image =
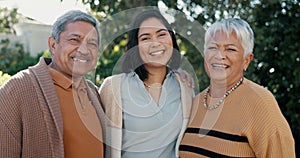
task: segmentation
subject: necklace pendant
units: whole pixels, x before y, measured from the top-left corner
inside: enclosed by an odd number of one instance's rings
[[[146,87],[150,89],[153,89],[151,88],[156,89],[161,89],[162,87],[162,85],[158,83],[154,83],[150,85],[146,84],[148,83],[143,82],[145,87]]]

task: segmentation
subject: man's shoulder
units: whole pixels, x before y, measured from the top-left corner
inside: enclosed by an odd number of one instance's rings
[[[48,81],[51,81],[51,77],[49,71],[48,71],[46,62],[41,59],[40,62],[35,65],[31,66],[30,66],[26,69],[20,71],[12,76],[3,86],[4,87],[11,89],[19,89],[20,92],[23,88],[24,91],[29,88],[34,86],[37,82],[46,83],[48,83]]]
[[[20,83],[18,84],[23,84],[30,80],[30,73],[29,69],[25,69],[23,70],[22,70],[12,76],[7,82],[8,83],[12,83],[16,84]]]
[[[32,82],[32,80],[30,76],[30,72],[27,68],[26,70],[23,70],[14,75],[0,87],[0,94],[1,98],[7,96],[12,96],[10,95],[16,96],[21,96],[25,94],[29,94],[33,92],[34,86]],[[19,97],[15,97],[17,98]],[[3,95],[5,96],[2,96]]]

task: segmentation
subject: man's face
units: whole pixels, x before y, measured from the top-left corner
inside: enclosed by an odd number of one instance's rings
[[[48,42],[52,53],[54,68],[70,78],[75,77],[75,78],[84,76],[88,72],[95,68],[98,58],[98,37],[97,32],[93,25],[87,22],[81,21],[75,21],[77,22],[68,23],[64,31],[60,35],[60,41],[57,43],[54,38],[50,37]]]

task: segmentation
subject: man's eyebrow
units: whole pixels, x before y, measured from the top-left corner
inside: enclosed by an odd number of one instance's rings
[[[76,37],[80,38],[81,36],[81,35],[73,33],[66,36],[69,37]]]
[[[74,33],[67,35],[67,37],[74,37],[81,38],[81,35]],[[97,42],[99,40],[96,38],[91,37],[93,38],[88,38],[88,40]]]
[[[94,38],[90,38],[89,41],[96,42],[98,45],[98,39]]]

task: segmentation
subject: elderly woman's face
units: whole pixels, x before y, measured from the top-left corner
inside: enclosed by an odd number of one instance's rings
[[[252,55],[248,55],[248,56],[244,58],[244,50],[242,46],[241,42],[233,31],[228,37],[225,32],[221,31],[217,31],[206,43],[205,58],[205,70],[212,80],[217,80],[225,82],[228,84],[238,81],[243,75],[243,71],[249,64],[252,58]]]
[[[173,44],[171,36],[167,29],[162,23],[161,21],[155,18],[149,18],[141,23],[138,34],[138,46],[140,55],[145,64],[146,67],[151,66],[153,67],[166,66],[172,55],[173,51]]]

